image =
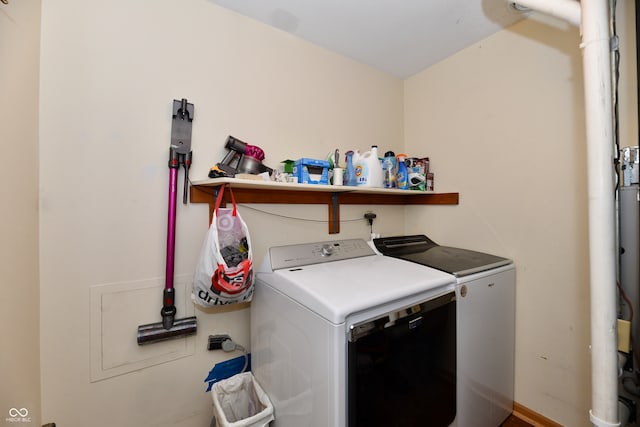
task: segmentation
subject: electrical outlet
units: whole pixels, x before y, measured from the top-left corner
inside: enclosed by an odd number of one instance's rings
[[[223,348],[222,344],[226,341],[231,339],[229,335],[225,334],[220,334],[218,335],[209,335],[208,341],[208,345],[207,349],[210,350],[218,350]]]

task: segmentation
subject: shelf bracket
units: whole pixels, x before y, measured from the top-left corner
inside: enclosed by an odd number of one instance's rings
[[[331,193],[331,198],[329,206],[328,220],[329,226],[329,234],[338,234],[340,231],[340,222],[338,193],[334,192],[335,193]]]

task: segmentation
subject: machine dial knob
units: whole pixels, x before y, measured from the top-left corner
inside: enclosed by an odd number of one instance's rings
[[[334,249],[332,245],[326,244],[322,246],[321,251],[321,255],[324,256],[331,256],[333,253]]]

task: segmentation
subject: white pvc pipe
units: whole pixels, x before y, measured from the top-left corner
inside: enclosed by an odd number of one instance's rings
[[[582,35],[583,65],[586,120],[589,232],[591,327],[592,406],[589,417],[592,425],[600,427],[616,427],[620,425],[618,420],[617,357],[616,271],[614,183],[613,156],[613,121],[609,13],[609,6],[607,0],[583,0],[579,3],[574,0],[517,0],[519,5],[556,16],[575,24],[576,14],[581,25]],[[573,11],[577,5],[579,12]]]
[[[586,113],[589,213],[591,332],[592,408],[589,415],[594,426],[619,426],[618,411],[616,282],[615,205],[614,189],[615,183],[613,163],[613,121],[609,5],[606,0],[582,0],[582,31],[583,69]]]
[[[516,0],[515,4],[520,6],[550,15],[567,21],[575,26],[580,26],[580,3],[575,0]]]

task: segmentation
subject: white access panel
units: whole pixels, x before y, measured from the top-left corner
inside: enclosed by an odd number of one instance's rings
[[[161,320],[160,311],[164,286],[164,278],[158,278],[137,281],[112,283],[90,286],[91,335],[90,347],[91,353],[91,383],[192,355],[195,353],[196,336],[178,338],[146,346],[141,346],[137,344],[135,331],[139,325]],[[175,275],[174,282],[176,293],[176,305],[179,317],[194,316],[194,306],[190,302],[191,285],[192,275]]]

